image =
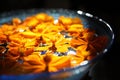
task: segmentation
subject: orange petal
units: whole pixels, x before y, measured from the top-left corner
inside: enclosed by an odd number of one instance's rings
[[[48,65],[48,70],[51,72],[58,70],[59,70],[70,67],[71,65],[70,61],[70,57],[66,56],[61,56],[61,57],[53,55],[52,57],[51,55],[51,60]]]

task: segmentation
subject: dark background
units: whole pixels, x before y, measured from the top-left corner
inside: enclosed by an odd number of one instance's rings
[[[98,0],[94,1],[90,0],[86,1],[88,0],[0,0],[0,13],[12,11],[11,10],[27,9],[36,8],[45,8],[43,9],[50,8],[62,8],[74,10],[78,10],[78,9],[92,14],[101,18],[110,24],[113,30],[115,35],[115,39],[113,44],[111,48],[107,53],[102,59],[102,60],[95,65],[95,67],[93,67],[93,71],[92,72],[94,80],[119,80],[119,73],[120,69],[119,63],[120,65],[119,58],[119,53],[120,35],[120,14],[119,10],[120,10],[119,2],[115,0],[110,1],[104,0]],[[87,77],[86,80],[88,80]]]

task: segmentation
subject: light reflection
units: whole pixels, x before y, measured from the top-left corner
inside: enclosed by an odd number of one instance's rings
[[[81,61],[80,65],[86,65],[88,62],[88,60],[86,60],[82,62]]]
[[[69,50],[67,54],[69,55],[70,54],[76,55],[76,52],[71,50],[70,51]]]
[[[76,60],[71,60],[73,61],[70,63],[75,64],[77,63]]]
[[[83,12],[79,10],[79,11],[76,12],[79,14],[83,14]]]
[[[104,49],[103,53],[106,53],[108,50],[109,49]]]
[[[99,21],[104,21],[101,19],[99,19]]]
[[[58,22],[57,18],[55,21],[54,19],[54,24],[57,24]]]
[[[19,29],[19,32],[24,32],[24,29]]]
[[[94,16],[88,13],[84,14],[89,17],[93,17]]]

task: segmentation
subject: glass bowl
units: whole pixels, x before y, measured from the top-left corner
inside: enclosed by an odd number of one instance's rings
[[[74,68],[70,68],[63,70],[55,72],[49,72],[41,73],[31,74],[33,73],[29,74],[13,75],[0,75],[0,80],[80,80],[90,69],[97,61],[101,59],[102,55],[103,57],[104,55],[110,48],[111,47],[114,40],[114,34],[110,25],[102,19],[96,16],[93,16],[92,14],[84,12],[80,10],[75,11],[66,9],[30,9],[28,10],[23,10],[13,11],[5,13],[0,14],[0,25],[7,22],[10,22],[12,18],[17,17],[21,19],[25,19],[28,16],[30,16],[37,13],[44,12],[52,16],[56,19],[60,16],[62,15],[70,17],[79,17],[82,21],[84,25],[84,27],[89,28],[90,28],[96,31],[98,35],[106,35],[108,38],[108,43],[106,48],[102,51],[101,50],[101,54],[96,56],[96,57],[89,61],[85,61],[81,63],[83,64]]]

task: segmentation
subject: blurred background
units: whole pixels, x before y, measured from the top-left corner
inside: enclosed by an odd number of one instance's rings
[[[89,0],[0,0],[0,13],[6,12],[13,11],[21,9],[29,9],[34,8],[45,9],[54,8],[59,8],[75,10],[81,10],[92,14],[101,18],[110,24],[113,29],[115,35],[115,39],[113,44],[111,48],[107,53],[102,59],[101,61],[96,64],[93,68],[91,73],[92,73],[93,80],[117,80],[117,77],[119,80],[119,74],[118,74],[120,71],[119,58],[118,54],[119,56],[120,33],[120,14],[119,10],[120,10],[119,2],[115,0],[114,1],[112,0],[107,1],[103,0],[95,0],[97,1]],[[85,78],[85,80],[88,80],[88,78]]]

